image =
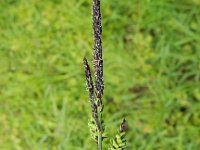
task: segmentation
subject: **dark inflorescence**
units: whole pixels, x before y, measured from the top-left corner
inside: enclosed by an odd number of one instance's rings
[[[99,130],[100,128],[100,124],[98,120],[97,110],[97,106],[95,102],[94,89],[92,78],[90,68],[86,58],[84,58],[83,61],[85,73],[86,80],[86,84],[89,96],[91,108],[92,110],[92,115],[95,121],[98,128]]]
[[[93,20],[93,33],[94,43],[93,62],[95,78],[95,82],[96,94],[97,98],[101,98],[103,94],[104,85],[103,82],[103,68],[102,51],[102,44],[101,37],[102,31],[101,22],[100,5],[100,0],[93,0],[92,6]]]

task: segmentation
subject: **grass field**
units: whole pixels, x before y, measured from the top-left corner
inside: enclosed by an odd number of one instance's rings
[[[128,121],[128,135],[127,135],[129,150],[199,150],[200,146],[200,0],[102,0],[103,49],[105,92],[103,101],[105,105],[104,113],[106,128],[109,137],[114,137],[120,122],[124,116]],[[82,59],[85,55],[92,62],[92,47],[91,0],[0,0],[0,150],[95,150],[95,143],[91,140],[87,123],[90,110],[85,83]],[[105,140],[105,146],[109,146],[109,141]]]

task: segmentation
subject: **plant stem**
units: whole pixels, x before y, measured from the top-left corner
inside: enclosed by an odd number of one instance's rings
[[[103,133],[102,124],[102,120],[101,122],[102,118],[102,114],[101,110],[102,112],[101,108],[102,104],[100,103],[101,101],[101,99],[98,99],[99,103],[98,105],[97,103],[97,108],[98,118],[100,125],[99,123],[100,128],[98,132],[98,144],[97,142],[98,146],[98,150],[102,150],[102,131]]]
[[[98,137],[98,150],[102,150],[102,134],[103,133],[99,132]]]

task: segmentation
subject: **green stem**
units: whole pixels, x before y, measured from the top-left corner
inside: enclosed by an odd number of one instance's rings
[[[102,106],[101,99],[98,99],[97,112],[98,110],[97,114],[98,112],[98,118],[100,126],[99,124],[100,128],[100,130],[98,132],[98,144],[97,142],[98,146],[98,150],[102,150],[102,131],[103,133],[102,128],[102,123],[101,125],[102,121],[101,122],[102,118],[102,114],[101,110],[102,112],[101,108]]]
[[[98,137],[98,150],[102,150],[102,134],[103,133],[99,132]]]

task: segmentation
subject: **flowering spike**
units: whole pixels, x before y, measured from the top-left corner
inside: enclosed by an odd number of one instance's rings
[[[101,37],[102,31],[101,22],[100,5],[100,0],[93,0],[92,6],[93,20],[93,34],[94,42],[93,63],[95,79],[95,86],[97,99],[98,98],[102,99],[101,98],[103,94],[104,85],[103,82],[103,68],[102,51],[102,47],[101,42],[102,44]]]
[[[97,109],[97,105],[95,103],[94,89],[91,73],[90,68],[86,58],[84,58],[83,61],[85,73],[86,80],[86,84],[89,96],[91,108],[92,110],[92,115],[94,119],[98,129],[99,130],[101,129],[99,119],[98,121]]]

